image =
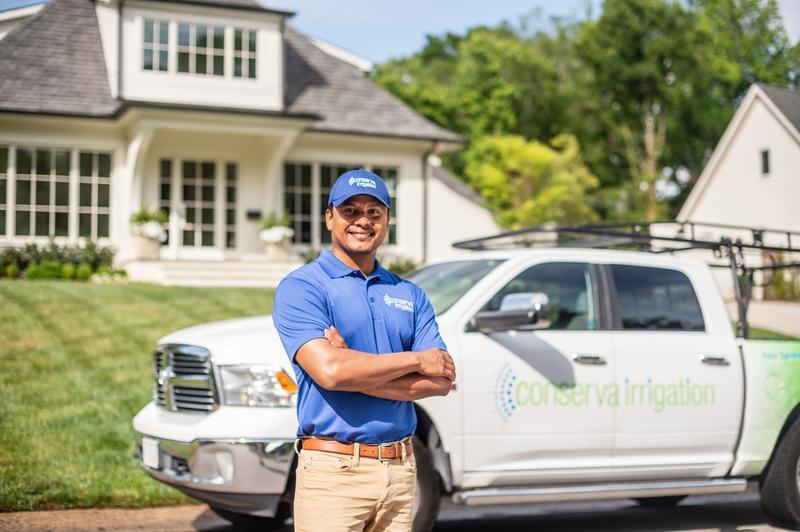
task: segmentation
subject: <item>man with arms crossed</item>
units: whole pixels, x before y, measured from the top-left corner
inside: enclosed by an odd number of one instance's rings
[[[416,467],[410,438],[416,429],[415,399],[450,393],[456,370],[438,331],[433,310],[422,289],[383,268],[376,258],[377,249],[384,242],[388,230],[390,199],[385,182],[377,175],[362,169],[343,173],[331,189],[326,212],[326,227],[331,231],[332,249],[323,251],[318,259],[286,276],[276,290],[273,320],[298,380],[297,402],[299,451],[294,504],[295,531],[321,532],[390,530],[411,531]]]

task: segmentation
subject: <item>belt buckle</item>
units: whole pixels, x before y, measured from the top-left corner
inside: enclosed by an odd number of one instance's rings
[[[396,445],[396,442],[393,442],[389,443],[379,443],[378,446],[378,455],[377,459],[382,462],[383,461],[388,461],[392,459],[388,458],[384,459],[382,455],[382,449],[385,447],[391,447]]]

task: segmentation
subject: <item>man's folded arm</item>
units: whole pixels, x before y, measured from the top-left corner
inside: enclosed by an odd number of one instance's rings
[[[434,396],[446,396],[452,389],[453,383],[448,378],[442,377],[433,377],[416,373],[411,373],[385,383],[377,387],[363,390],[362,393],[375,397],[385,399],[403,401],[411,401]]]

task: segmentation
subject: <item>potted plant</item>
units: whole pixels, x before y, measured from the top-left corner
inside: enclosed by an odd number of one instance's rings
[[[142,208],[131,216],[131,230],[135,240],[136,256],[142,260],[158,260],[160,244],[166,239],[166,234],[165,227],[168,222],[168,218],[167,214],[158,209],[154,209]]]
[[[281,261],[288,261],[289,257],[291,241],[294,235],[294,230],[289,226],[290,224],[288,213],[284,213],[279,217],[273,213],[262,220],[261,229],[259,233],[259,238],[265,243],[267,256],[270,260]]]

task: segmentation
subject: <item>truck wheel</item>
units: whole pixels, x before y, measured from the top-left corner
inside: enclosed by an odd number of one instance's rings
[[[687,497],[686,495],[679,495],[675,496],[647,497],[634,499],[640,506],[648,508],[664,508],[671,507],[676,505]]]
[[[441,502],[441,493],[439,479],[433,463],[432,455],[416,434],[412,438],[414,450],[414,455],[417,467],[417,483],[414,503],[413,532],[428,532],[432,530],[438,515]]]
[[[767,513],[781,520],[787,521],[795,525],[800,524],[800,420],[794,423],[781,440],[772,460],[770,467],[761,484],[761,497],[764,508]]]
[[[212,506],[209,506],[213,512],[237,527],[247,530],[278,530],[285,526],[286,519],[291,515],[291,511],[287,503],[281,503],[278,508],[275,518],[262,517],[239,513]]]

